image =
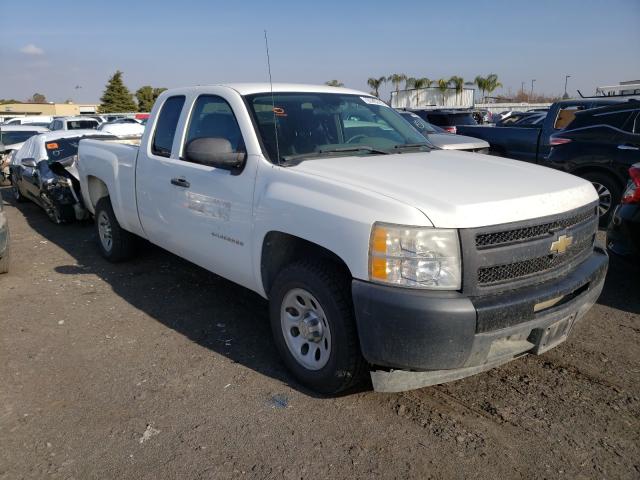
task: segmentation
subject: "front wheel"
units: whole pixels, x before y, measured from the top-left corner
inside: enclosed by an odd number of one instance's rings
[[[98,243],[102,256],[111,262],[118,262],[126,260],[132,257],[134,253],[135,241],[134,235],[127,231],[121,228],[115,216],[109,197],[103,197],[98,202],[95,209],[95,219],[96,231],[98,238]]]
[[[285,364],[299,382],[316,391],[326,394],[335,394],[353,387],[361,380],[366,372],[366,364],[360,351],[351,298],[349,278],[333,265],[319,262],[298,262],[285,267],[275,280],[270,297],[270,320],[276,346]]]

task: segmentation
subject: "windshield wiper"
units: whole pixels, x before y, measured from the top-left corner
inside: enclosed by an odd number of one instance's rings
[[[378,154],[389,154],[389,151],[378,149],[364,145],[359,146],[330,148],[328,149],[321,149],[311,152],[293,155],[283,156],[282,159],[285,163],[300,161],[311,158],[324,156],[328,154],[337,153],[364,152]]]
[[[404,144],[399,144],[394,146],[393,149],[396,150],[400,150],[408,148],[415,148],[426,147],[430,149],[434,148],[430,145],[431,144],[424,142],[420,142],[422,143]]]

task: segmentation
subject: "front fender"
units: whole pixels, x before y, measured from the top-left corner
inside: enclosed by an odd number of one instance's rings
[[[297,171],[292,167],[280,167],[270,165],[259,170],[254,199],[254,236],[255,242],[253,246],[254,272],[258,285],[262,286],[261,269],[262,246],[266,235],[271,231],[277,231],[298,237],[325,248],[339,257],[349,269],[353,278],[368,280],[368,249],[372,225],[377,221],[400,224],[422,226],[432,226],[427,217],[419,210],[396,200],[373,192]]]

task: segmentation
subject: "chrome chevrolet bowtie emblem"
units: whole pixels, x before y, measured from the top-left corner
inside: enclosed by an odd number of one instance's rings
[[[572,244],[573,240],[572,236],[561,235],[558,239],[551,244],[550,251],[553,253],[561,254],[565,252],[570,245]]]

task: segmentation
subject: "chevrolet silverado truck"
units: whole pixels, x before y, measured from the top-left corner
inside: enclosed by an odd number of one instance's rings
[[[232,84],[167,90],[158,97],[139,145],[119,140],[81,139],[77,164],[85,207],[94,215],[99,249],[106,260],[121,261],[133,256],[138,236],[267,298],[274,344],[288,369],[301,384],[328,395],[353,387],[369,374],[376,391],[399,391],[450,381],[481,372],[526,354],[540,354],[561,343],[600,295],[608,264],[607,254],[595,244],[598,196],[591,184],[577,177],[540,166],[480,154],[436,149],[395,111],[372,95],[344,88],[282,84]]]

